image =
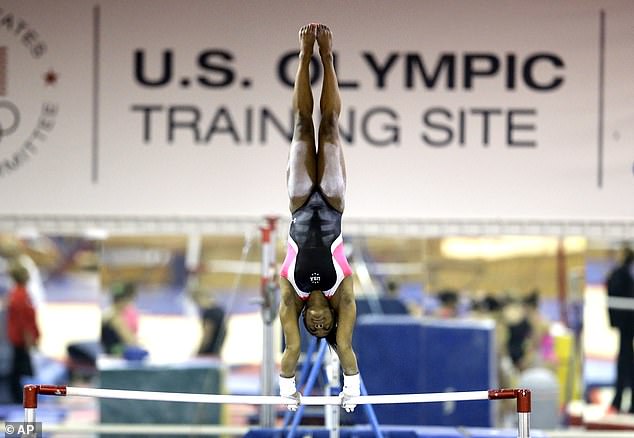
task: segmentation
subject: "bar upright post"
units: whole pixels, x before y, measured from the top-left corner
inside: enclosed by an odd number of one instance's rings
[[[327,378],[327,382],[325,386],[325,395],[332,395],[333,391],[339,391],[340,387],[340,363],[336,352],[330,351],[330,359],[325,366]],[[325,424],[329,432],[329,438],[339,438],[340,428],[340,411],[341,407],[338,405],[324,406]]]
[[[261,370],[260,374],[261,392],[262,395],[272,395],[273,391],[273,386],[272,382],[274,358],[273,357],[273,313],[270,287],[271,283],[269,278],[271,261],[271,229],[267,226],[260,228],[261,232],[262,257],[261,262],[261,311],[263,323],[263,342]],[[267,405],[260,406],[260,426],[263,428],[271,428],[274,426],[275,414],[273,406]]]
[[[38,400],[38,395],[39,389],[37,385],[25,385],[23,391],[23,396],[24,418],[25,423],[36,423],[36,411]]]
[[[530,438],[530,423],[531,401],[531,394],[530,390],[524,389],[518,389],[516,392],[517,407],[518,419],[518,438]]]

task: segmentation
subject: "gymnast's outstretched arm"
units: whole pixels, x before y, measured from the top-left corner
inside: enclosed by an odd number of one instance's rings
[[[356,357],[352,345],[352,338],[356,317],[356,304],[353,291],[353,282],[352,277],[346,277],[343,281],[337,294],[339,294],[338,301],[337,352],[344,375],[351,376],[359,373]]]
[[[303,306],[302,302],[298,297],[289,281],[281,277],[280,281],[281,297],[279,315],[284,335],[285,346],[281,361],[281,368],[280,373],[281,377],[288,378],[295,376],[296,367],[299,360],[301,345],[300,333],[298,320]]]
[[[343,406],[346,411],[352,412],[356,406],[347,402],[348,398],[359,396],[361,382],[355,354],[352,347],[352,336],[356,319],[356,303],[354,298],[352,277],[347,277],[341,284],[337,293],[338,297],[338,302],[336,306],[338,314],[337,339],[337,353],[344,373],[343,382],[343,389],[340,395],[344,397]]]
[[[279,315],[284,334],[285,346],[281,361],[281,368],[278,384],[279,382],[280,395],[287,397],[291,397],[296,399],[296,404],[290,404],[286,407],[292,411],[297,410],[299,403],[300,395],[296,388],[295,377],[295,373],[301,350],[301,341],[298,322],[299,317],[303,304],[298,297],[289,281],[284,278],[280,278],[281,299]]]

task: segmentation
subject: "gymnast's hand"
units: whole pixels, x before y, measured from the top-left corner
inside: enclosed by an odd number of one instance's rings
[[[301,401],[301,394],[297,391],[295,383],[295,377],[286,378],[286,377],[279,376],[279,380],[280,396],[294,400],[289,400],[288,404],[286,405],[288,410],[292,411],[296,411]]]
[[[356,407],[356,404],[351,404],[347,401],[349,398],[358,397],[360,396],[360,374],[357,374],[349,376],[344,374],[344,381],[343,390],[340,394],[340,397],[343,397],[342,405],[347,412],[353,412]]]

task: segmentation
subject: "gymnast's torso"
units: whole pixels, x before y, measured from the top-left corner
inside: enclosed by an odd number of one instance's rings
[[[352,271],[346,259],[341,231],[341,213],[329,205],[325,198],[319,190],[314,190],[303,206],[298,209],[293,213],[289,230],[287,253],[280,274],[290,282],[300,299],[307,300],[311,291],[321,291],[328,298],[332,297],[345,277],[351,275]]]

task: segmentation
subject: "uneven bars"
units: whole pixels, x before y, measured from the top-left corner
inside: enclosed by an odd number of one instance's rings
[[[182,393],[91,388],[85,388],[60,385],[26,385],[24,389],[25,395],[25,408],[31,405],[37,406],[37,395],[68,396],[155,401],[218,404],[275,405],[288,405],[297,402],[293,398],[277,396],[259,396]],[[530,412],[530,391],[518,389],[496,389],[492,390],[412,394],[370,395],[347,398],[346,403],[359,405],[366,404],[394,404],[481,400],[512,399],[520,399],[528,397],[528,412]],[[341,405],[343,401],[342,396],[300,396],[300,405]]]
[[[275,404],[284,405],[295,404],[296,400],[288,397],[274,396],[250,396],[182,393],[140,391],[73,387],[61,385],[24,385],[24,402],[25,422],[35,422],[38,395],[67,396],[81,396],[88,397],[156,401],[225,404]],[[530,431],[531,391],[527,389],[496,389],[492,390],[418,394],[375,395],[352,397],[348,399],[338,396],[312,396],[300,397],[300,405],[343,405],[344,402],[352,404],[424,403],[435,402],[482,400],[516,399],[518,419],[518,438],[529,438]]]

